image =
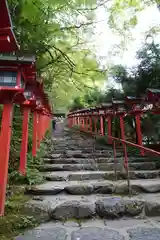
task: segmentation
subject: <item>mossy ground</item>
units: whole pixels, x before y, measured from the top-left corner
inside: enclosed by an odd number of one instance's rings
[[[13,240],[15,236],[19,235],[19,234],[24,232],[27,228],[28,229],[32,228],[38,225],[38,223],[34,216],[28,215],[23,211],[24,205],[30,198],[29,196],[25,196],[24,193],[24,189],[21,188],[16,186],[16,191],[14,188],[14,192],[12,196],[8,198],[6,202],[5,215],[4,217],[0,217],[0,240]]]

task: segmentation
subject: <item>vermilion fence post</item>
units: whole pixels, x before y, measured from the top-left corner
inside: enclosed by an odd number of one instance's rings
[[[117,165],[116,152],[116,142],[117,141],[113,140],[113,147],[114,161],[114,166],[115,178],[115,182],[117,179]],[[115,121],[113,124],[113,131],[112,131],[115,138]]]
[[[38,114],[38,118],[37,131],[37,147],[40,148],[41,139],[42,127],[42,114]]]
[[[97,134],[97,120],[98,120],[96,115],[95,117],[94,115],[94,133]]]
[[[85,117],[83,115],[82,122],[83,122],[82,127],[82,131],[85,131]]]
[[[143,146],[142,142],[142,138],[141,125],[140,118],[140,114],[138,114],[135,116],[136,124],[136,128],[137,136],[138,144],[141,146]],[[140,152],[143,157],[145,154],[144,150],[142,149],[140,149]]]
[[[34,111],[33,116],[33,129],[32,144],[32,156],[35,157],[36,156],[37,148],[37,113],[38,112]]]
[[[75,126],[75,116],[73,116],[73,126]]]
[[[90,115],[89,118],[89,123],[90,129],[90,133],[92,133],[92,115]]]
[[[123,143],[124,151],[124,166],[127,172],[127,178],[128,184],[129,196],[131,193],[130,181],[129,170],[128,159],[127,150],[126,143]],[[122,140],[125,140],[125,132],[124,123],[124,119],[122,115],[120,117],[119,115],[120,121],[121,137]]]
[[[80,129],[82,132],[83,128],[83,123],[82,116],[80,116]]]
[[[1,129],[0,142],[1,149],[0,158],[0,216],[2,216],[4,215],[5,203],[6,195],[6,191],[8,175],[8,167],[9,157],[10,147],[11,131],[11,127],[12,117],[13,107],[12,103],[7,103],[9,104],[5,104],[3,108],[2,119]]]
[[[70,116],[69,126],[71,129],[72,125],[72,116]]]
[[[71,129],[72,125],[72,117],[70,115],[69,122],[69,126]]]
[[[107,123],[108,122],[107,126],[108,130],[108,136],[109,136],[108,140],[108,144],[112,144],[112,138],[111,140],[112,132],[112,121],[111,116],[108,115],[107,119],[108,119]]]
[[[114,160],[114,168],[115,176],[115,180],[117,180],[117,167],[116,154],[116,143],[117,142],[113,141],[113,146]]]
[[[83,130],[85,133],[86,129],[86,116],[83,116]]]
[[[89,132],[90,130],[90,126],[89,115],[87,115],[86,120],[87,120],[86,131]]]
[[[26,106],[24,107],[23,108],[23,117],[22,134],[22,139],[20,155],[20,161],[19,172],[23,175],[27,174],[26,173],[27,158],[28,144],[28,124],[30,108]]]
[[[77,120],[77,124],[79,127],[80,122],[80,118],[78,114]]]
[[[37,150],[39,148],[40,144],[40,115],[41,114],[37,113]]]
[[[88,124],[87,122],[88,120],[86,115],[84,118],[84,121],[85,125],[84,126],[85,132],[87,132]]]
[[[100,115],[100,135],[103,136],[104,136],[104,126],[103,117],[104,116]]]
[[[70,121],[70,128],[72,128],[73,124],[73,116],[71,116]]]

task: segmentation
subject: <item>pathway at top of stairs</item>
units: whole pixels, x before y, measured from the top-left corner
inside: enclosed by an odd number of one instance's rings
[[[48,221],[50,222],[41,225],[32,231],[27,232],[24,236],[17,237],[16,240],[40,240],[44,239],[49,240],[144,240],[156,240],[160,239],[160,190],[159,165],[156,159],[130,155],[129,159],[130,165],[130,170],[132,197],[128,198],[128,189],[126,175],[122,169],[123,158],[120,149],[117,153],[117,162],[116,166],[117,172],[117,182],[115,180],[113,152],[111,147],[97,145],[93,139],[75,132],[64,129],[63,123],[58,123],[56,132],[53,135],[53,143],[49,152],[44,158],[44,165],[38,166],[47,182],[38,186],[30,187],[26,189],[26,194],[34,195],[32,199],[28,204],[29,208],[36,209],[44,222]]]

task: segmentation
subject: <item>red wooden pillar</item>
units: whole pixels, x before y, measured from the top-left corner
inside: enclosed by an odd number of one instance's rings
[[[120,116],[120,123],[121,135],[121,139],[124,140],[125,140],[125,136],[124,121],[123,116]],[[127,150],[126,145],[127,144],[123,143],[124,149],[124,155],[125,159],[124,164],[125,168],[128,169],[128,161]]]
[[[71,129],[73,126],[73,121],[74,117],[72,115],[71,117]]]
[[[42,114],[38,114],[38,118],[37,131],[37,147],[40,148],[41,138],[42,124]]]
[[[99,117],[95,116],[94,117],[94,133],[97,134],[97,121],[98,119],[97,118]]]
[[[141,146],[143,146],[142,142],[142,138],[141,125],[140,118],[140,114],[139,114],[135,116],[136,124],[136,128],[137,136],[138,144]],[[142,149],[141,148],[140,152],[143,157],[145,154],[144,150]]]
[[[20,161],[19,172],[23,175],[27,174],[26,173],[27,158],[28,142],[28,124],[30,108],[26,106],[24,107],[23,108],[23,117],[22,134],[21,150],[20,153]]]
[[[85,132],[88,132],[88,114],[85,118]]]
[[[104,136],[104,126],[103,117],[104,116],[100,115],[100,135],[103,136]]]
[[[129,166],[128,161],[127,148],[126,143],[123,143],[124,151],[124,166],[127,172],[127,177],[128,187],[129,195],[131,195],[131,190],[130,179]],[[120,117],[120,123],[121,135],[121,139],[124,140],[125,140],[125,134],[124,119],[122,115]]]
[[[92,134],[92,115],[89,116],[89,121],[90,131]]]
[[[112,121],[111,116],[109,116],[107,117],[108,121],[107,128],[108,126],[108,138],[109,136],[108,140],[108,144],[112,144],[112,139],[110,138],[112,135]]]
[[[40,115],[41,114],[37,113],[37,149],[38,149],[40,145],[40,140],[39,142],[40,138],[39,140],[40,136]]]
[[[82,132],[83,130],[83,119],[81,115],[80,120],[80,128]]]
[[[83,119],[83,124],[84,122],[83,126],[83,130],[85,133],[86,129],[86,116],[84,116]]]
[[[86,130],[85,129],[85,118],[82,114],[82,131]]]
[[[3,216],[4,214],[5,204],[6,194],[6,190],[8,175],[8,166],[10,147],[11,129],[13,107],[12,103],[7,103],[9,104],[5,104],[3,108],[2,121],[1,127],[0,144],[1,148],[0,159],[0,216]]]
[[[86,119],[86,132],[88,132],[89,128],[89,116],[87,114]]]
[[[36,110],[33,114],[33,129],[32,144],[32,156],[35,157],[36,156],[37,148],[37,113]]]

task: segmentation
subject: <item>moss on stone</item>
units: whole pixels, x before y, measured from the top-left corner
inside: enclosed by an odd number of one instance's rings
[[[3,240],[12,240],[13,238],[14,237],[20,233],[21,233],[27,229],[32,228],[38,225],[37,220],[33,217],[35,216],[29,216],[25,213],[23,211],[24,204],[30,199],[29,197],[24,195],[24,189],[18,188],[18,186],[16,190],[12,195],[12,196],[7,199],[6,204],[5,212],[5,216],[1,217],[0,218],[0,239]]]

